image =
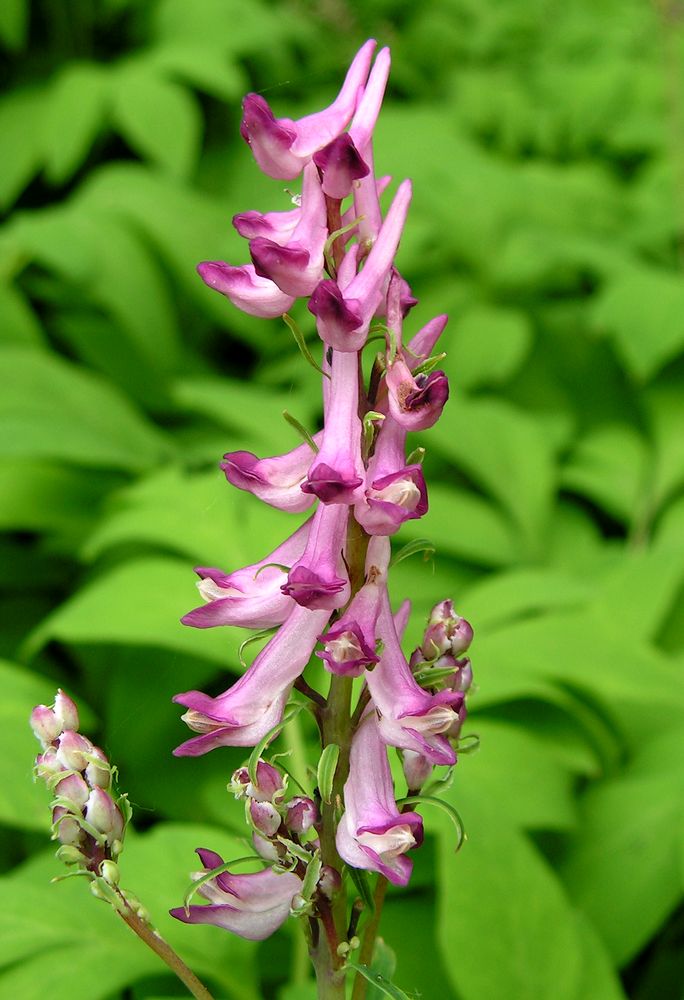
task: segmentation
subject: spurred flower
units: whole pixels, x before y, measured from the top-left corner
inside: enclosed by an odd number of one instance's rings
[[[338,351],[357,352],[364,346],[372,318],[383,304],[394,260],[412,196],[411,182],[405,179],[399,187],[382,226],[362,269],[346,284],[339,273],[337,282],[332,279],[323,280],[316,288],[308,303],[309,310],[316,316],[318,333],[324,343]]]
[[[348,518],[348,508],[341,504],[320,504],[314,515],[305,552],[289,573],[287,581],[281,588],[283,593],[291,597],[304,608],[334,610],[344,605],[349,597],[350,588],[348,576],[343,557]]]
[[[309,445],[305,443],[282,455],[260,459],[252,453],[244,451],[226,452],[220,466],[227,479],[233,486],[251,493],[266,503],[278,509],[293,513],[305,511],[313,504],[315,498],[302,492],[301,486],[314,459],[314,453]],[[313,439],[317,446],[322,442],[323,433],[319,432]]]
[[[305,494],[316,495],[324,504],[352,504],[362,496],[365,473],[361,452],[362,425],[358,414],[359,384],[358,361],[356,354],[333,351],[331,370],[332,378],[325,405],[325,424],[319,453],[315,456],[301,489]]]
[[[365,677],[379,715],[379,730],[382,738],[388,745],[417,751],[436,764],[454,764],[457,756],[450,744],[446,734],[457,718],[457,713],[463,701],[463,693],[446,690],[431,694],[418,685],[402,652],[387,596],[383,595],[377,630],[384,646],[380,662]]]
[[[328,236],[326,202],[316,168],[312,162],[304,168],[303,188],[299,218],[296,227],[287,240],[273,240],[264,236],[258,236],[250,240],[250,252],[257,275],[271,280],[286,294],[298,297],[310,295],[322,277],[324,265],[324,248]]]
[[[287,118],[276,119],[265,99],[258,94],[250,93],[244,99],[241,135],[250,146],[257,162],[263,172],[276,179],[291,180],[298,176],[316,151],[327,145],[347,127],[357,106],[361,90],[367,79],[376,42],[370,39],[361,48],[351,64],[338,97],[328,108],[295,121]]]
[[[214,698],[197,691],[192,691],[177,695],[172,700],[188,708],[183,718],[189,728],[200,734],[184,743],[173,752],[178,756],[198,756],[220,746],[254,746],[280,722],[292,684],[307,664],[318,636],[329,616],[329,611],[313,610],[295,605],[286,622],[260,653],[246,672],[229,690]]]
[[[202,597],[207,603],[186,614],[181,620],[183,624],[201,628],[226,625],[260,629],[282,624],[292,610],[293,600],[282,593],[281,587],[287,580],[287,571],[280,566],[291,567],[304,551],[309,531],[309,520],[291,536],[261,561],[227,575],[214,568],[198,567],[194,570],[200,577],[198,588]]]
[[[333,673],[351,676],[359,676],[365,668],[371,668],[380,660],[376,653],[376,626],[381,604],[381,597],[387,586],[387,571],[390,555],[390,545],[385,537],[372,538],[368,548],[365,570],[366,582],[356,594],[342,617],[325,635],[319,636],[319,640],[324,646],[323,650],[315,652],[317,656],[324,660],[327,669]]]
[[[412,862],[405,855],[412,847],[419,846],[423,838],[422,818],[414,812],[399,812],[396,806],[391,774],[386,748],[380,737],[374,713],[369,711],[352,739],[349,776],[344,787],[344,799],[345,811],[337,828],[336,843],[339,854],[347,863],[355,867],[379,872],[395,885],[407,885],[411,874]]]
[[[394,420],[408,431],[424,430],[434,425],[439,418],[449,395],[448,379],[443,371],[433,371],[428,374],[422,373],[414,376],[402,353],[398,351],[394,360],[387,368],[386,377],[389,411]]]
[[[301,890],[302,880],[292,872],[278,874],[269,869],[254,873],[238,874],[222,872],[202,884],[197,891],[210,904],[174,908],[170,912],[173,917],[189,924],[211,924],[221,927],[249,940],[260,941],[271,935],[287,919],[293,897]],[[204,869],[192,875],[195,880],[203,877],[209,872],[223,866],[224,862],[220,855],[210,850],[198,848],[197,852]]]
[[[406,430],[388,415],[383,422],[367,472],[367,484],[363,500],[355,506],[354,515],[366,532],[372,535],[393,535],[405,521],[422,517],[428,510],[427,490],[421,464],[405,465],[405,452]]]
[[[262,318],[275,318],[281,316],[291,308],[295,299],[284,292],[272,281],[257,274],[253,265],[232,266],[222,261],[214,262],[204,261],[197,266],[197,271],[205,284],[227,297],[236,307],[247,314]]]

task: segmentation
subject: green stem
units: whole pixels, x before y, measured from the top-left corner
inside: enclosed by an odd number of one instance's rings
[[[377,935],[385,897],[389,881],[383,876],[379,874],[374,895],[375,908],[365,929],[358,959],[359,963],[370,967],[372,961],[374,946]],[[357,973],[354,984],[352,995],[352,1000],[365,1000],[367,987],[367,981],[364,977]]]
[[[191,994],[198,1000],[213,1000],[212,995],[164,939],[159,936],[126,902],[124,907],[118,911],[122,919],[131,929],[150,949],[156,953],[186,987]]]

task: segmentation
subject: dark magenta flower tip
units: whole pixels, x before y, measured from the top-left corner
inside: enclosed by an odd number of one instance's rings
[[[428,374],[419,374],[416,378],[417,389],[407,394],[404,400],[405,410],[414,411],[431,409],[441,411],[449,396],[449,388],[447,376],[443,371],[434,371]]]
[[[337,577],[333,577],[327,580],[320,576],[314,571],[304,566],[297,566],[290,572],[287,583],[280,588],[284,594],[293,598],[299,605],[314,610],[334,610],[339,604],[338,596],[348,585],[347,581]]]
[[[355,499],[354,493],[363,482],[363,478],[356,476],[347,476],[325,463],[321,462],[312,469],[307,479],[300,487],[304,493],[317,496],[324,503],[341,503],[352,504]]]
[[[306,249],[281,246],[271,240],[262,237],[258,237],[251,240],[249,246],[256,273],[262,277],[269,278],[277,282],[277,275],[284,269],[304,270],[307,266],[311,257]]]
[[[356,305],[346,301],[336,282],[331,279],[325,279],[318,284],[310,298],[307,307],[311,313],[328,326],[343,334],[352,332],[362,324],[363,318],[360,311]]]
[[[332,198],[341,200],[351,193],[353,181],[369,175],[369,168],[358,151],[349,133],[344,133],[313,155],[313,160],[320,173],[324,193]]]

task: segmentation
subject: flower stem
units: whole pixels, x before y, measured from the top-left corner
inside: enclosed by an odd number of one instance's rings
[[[388,880],[383,876],[379,874],[374,893],[375,908],[365,929],[361,949],[359,955],[358,962],[369,967],[372,961],[373,951],[388,885]],[[352,1000],[365,1000],[367,985],[367,981],[364,977],[357,973],[354,984],[352,995]]]
[[[145,922],[127,903],[122,909],[117,911],[125,922],[131,929],[150,949],[156,953],[186,987],[192,996],[199,1000],[213,1000],[212,995],[164,939]]]

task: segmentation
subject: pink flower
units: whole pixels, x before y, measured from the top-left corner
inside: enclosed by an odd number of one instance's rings
[[[304,608],[324,609],[329,612],[344,605],[349,598],[350,586],[343,558],[348,518],[348,508],[340,504],[334,505],[321,504],[314,515],[305,552],[289,573],[287,581],[281,588],[283,593],[291,597]]]
[[[227,479],[233,486],[251,493],[266,503],[278,509],[293,513],[302,512],[313,504],[314,498],[302,492],[301,486],[314,459],[315,455],[310,446],[305,443],[282,455],[261,459],[249,452],[241,451],[226,453],[220,466]],[[324,433],[320,432],[312,438],[318,446],[322,440]]]
[[[265,99],[258,94],[250,93],[244,99],[241,135],[250,146],[261,170],[273,178],[287,180],[296,178],[316,151],[328,144],[344,130],[349,123],[356,108],[361,89],[366,81],[376,43],[370,39],[361,48],[353,60],[337,98],[328,108],[295,121],[286,118],[276,119]]]
[[[291,308],[295,299],[284,292],[272,281],[257,274],[253,265],[233,266],[221,261],[215,262],[206,262],[199,263],[197,270],[205,284],[224,295],[240,310],[250,315],[263,318],[275,318],[281,316]]]
[[[350,866],[379,872],[396,885],[407,885],[411,874],[412,862],[404,855],[412,848],[421,844],[423,837],[422,818],[414,812],[399,813],[396,806],[391,774],[386,748],[380,737],[374,713],[370,712],[365,717],[352,739],[349,776],[344,787],[344,799],[345,811],[337,828],[336,843],[339,854]]]
[[[302,887],[302,880],[291,871],[280,874],[268,869],[256,873],[236,874],[221,872],[201,885],[196,892],[210,904],[174,908],[170,912],[174,918],[190,924],[212,924],[230,931],[245,939],[257,941],[264,940],[278,929],[288,917],[292,900]],[[224,863],[220,855],[212,851],[198,848],[196,852],[199,856],[204,870],[193,874],[193,879],[197,880],[213,870],[222,867]]]
[[[190,710],[182,717],[189,728],[200,734],[184,743],[173,752],[178,756],[198,756],[220,746],[254,746],[277,725],[281,718],[292,685],[307,664],[319,635],[331,612],[318,610],[314,611],[295,605],[290,615],[245,673],[229,690],[214,698],[197,691],[192,691],[177,695],[172,699]]]
[[[201,579],[197,587],[206,604],[191,611],[181,619],[183,624],[201,628],[226,625],[258,629],[267,628],[282,624],[293,608],[294,602],[282,593],[281,587],[287,578],[287,572],[274,563],[291,566],[303,553],[308,536],[310,521],[308,521],[291,536],[261,561],[227,575],[214,568],[197,567],[195,571]]]

